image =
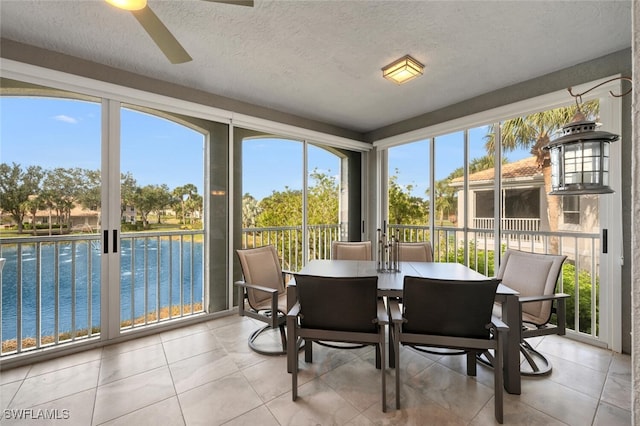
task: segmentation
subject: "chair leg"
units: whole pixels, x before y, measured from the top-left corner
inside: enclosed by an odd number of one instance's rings
[[[496,341],[497,346],[494,359],[496,368],[494,368],[494,395],[495,417],[499,424],[503,424],[503,394],[504,390],[503,375],[503,356],[500,339]]]
[[[386,412],[386,369],[385,362],[386,364],[385,355],[385,345],[384,326],[381,332],[381,338],[379,344],[375,346],[377,346],[377,350],[380,354],[381,367],[381,374],[382,410],[384,412]]]
[[[523,339],[520,345],[520,350],[527,362],[531,367],[532,371],[523,371],[521,367],[521,375],[528,376],[538,376],[551,374],[552,366],[551,364],[544,355],[534,349],[527,341]]]
[[[477,372],[476,362],[476,358],[479,352],[475,351],[469,350],[466,355],[467,367],[467,375],[470,376],[476,376]]]
[[[286,333],[285,324],[281,324],[279,327],[281,338],[282,350],[286,352],[287,350],[287,340]]]
[[[312,347],[312,341],[308,340],[306,340],[304,349],[305,355],[305,362],[310,363],[312,363],[313,358]]]
[[[271,356],[284,355],[287,353],[286,346],[281,349],[283,350],[269,351],[261,349],[255,344],[255,340],[259,337],[261,333],[271,329],[271,325],[267,325],[255,331],[249,336],[248,343],[249,347],[254,351],[262,355],[267,355]],[[284,329],[284,324],[281,329],[281,334]]]
[[[292,372],[291,377],[292,375],[292,401],[296,401],[297,399],[297,386],[298,364],[298,353],[296,350],[292,350],[294,359],[293,357],[291,364]]]
[[[395,380],[396,384],[395,388],[396,396],[396,409],[400,409],[400,359],[399,336],[399,332],[398,328],[394,328],[393,339],[394,353],[395,363],[394,361],[395,369]]]

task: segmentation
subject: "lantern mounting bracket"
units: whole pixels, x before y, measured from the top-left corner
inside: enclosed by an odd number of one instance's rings
[[[623,80],[628,81],[632,84],[632,78],[624,76],[619,77],[615,77],[600,83],[581,93],[574,94],[571,86],[567,89],[570,95],[576,99],[576,105],[579,107],[582,102],[582,96],[601,86],[616,80]],[[632,87],[625,92],[621,94],[614,94],[610,89],[609,94],[613,97],[622,97],[627,95],[632,92]]]

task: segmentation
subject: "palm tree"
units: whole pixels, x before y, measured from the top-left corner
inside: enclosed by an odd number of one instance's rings
[[[531,114],[502,122],[500,130],[502,151],[509,152],[518,149],[528,149],[537,158],[537,165],[543,174],[545,191],[547,195],[551,190],[551,173],[549,151],[544,149],[555,133],[561,130],[563,126],[571,121],[577,111],[578,106],[570,106]],[[560,206],[559,196],[546,197],[548,208],[547,212],[550,231],[557,231]],[[485,137],[485,147],[489,155],[495,153],[496,139],[496,133],[493,124]],[[587,116],[595,116],[600,108],[597,99],[580,105],[581,111]],[[557,239],[551,239],[552,252],[557,252]]]

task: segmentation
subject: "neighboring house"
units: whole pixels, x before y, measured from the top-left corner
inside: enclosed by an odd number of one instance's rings
[[[531,157],[502,165],[502,229],[506,231],[559,232],[598,233],[598,196],[561,196],[560,205],[560,215],[557,222],[557,229],[551,229],[548,214],[548,197],[557,197],[548,195],[544,187],[544,178],[542,172],[537,166],[536,157]],[[457,189],[458,211],[458,223],[463,223],[465,208],[468,215],[470,229],[494,229],[494,181],[495,169],[491,168],[469,175],[469,202],[464,198],[463,177],[453,179],[449,184]],[[568,241],[563,241],[563,252],[574,245]],[[520,240],[530,241],[530,237],[521,236]],[[509,239],[518,240],[518,235],[511,235]]]

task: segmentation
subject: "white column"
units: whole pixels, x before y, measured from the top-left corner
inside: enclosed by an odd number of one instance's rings
[[[639,75],[640,69],[640,0],[634,0],[632,6],[632,67],[633,71],[632,112],[632,174],[631,178],[632,216],[632,242],[631,246],[632,280],[631,284],[632,300],[632,379],[633,383],[632,404],[632,424],[640,424],[640,219],[640,169],[640,79]]]

